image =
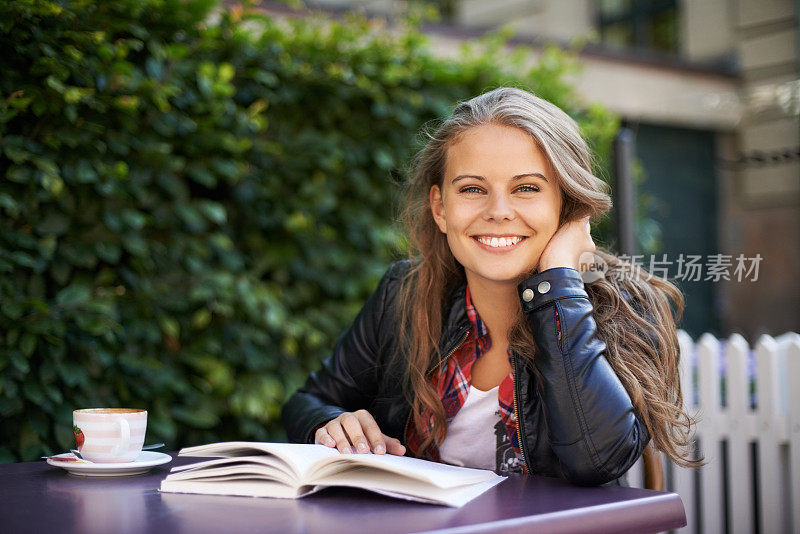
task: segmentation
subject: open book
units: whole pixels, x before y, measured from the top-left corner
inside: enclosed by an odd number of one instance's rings
[[[179,456],[220,457],[215,459],[172,468],[170,474],[161,482],[160,491],[164,492],[285,498],[299,498],[331,486],[345,486],[365,489],[385,495],[410,500],[460,507],[505,479],[491,471],[453,466],[408,457],[368,454],[344,454],[322,445],[249,442],[222,442],[185,448],[179,452]]]

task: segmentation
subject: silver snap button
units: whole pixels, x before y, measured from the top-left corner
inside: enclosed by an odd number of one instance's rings
[[[525,289],[523,292],[522,297],[525,302],[529,302],[534,299],[534,294],[533,290],[529,289]]]
[[[550,283],[546,281],[543,281],[538,284],[537,289],[540,294],[544,294],[548,292],[549,291],[551,287]]]

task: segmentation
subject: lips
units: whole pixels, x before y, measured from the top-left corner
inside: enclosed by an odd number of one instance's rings
[[[526,236],[513,235],[499,236],[477,235],[479,236],[472,236],[475,240],[484,245],[493,249],[500,249],[511,248],[518,244],[526,238]]]

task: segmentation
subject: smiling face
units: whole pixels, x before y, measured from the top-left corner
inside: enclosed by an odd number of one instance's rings
[[[441,231],[445,233],[451,252],[464,268],[469,285],[491,283],[517,284],[524,275],[534,270],[545,247],[557,230],[562,203],[560,190],[545,158],[529,135],[520,129],[494,124],[485,124],[470,129],[448,149],[444,178],[441,188],[435,185],[430,189],[430,202],[434,218]]]

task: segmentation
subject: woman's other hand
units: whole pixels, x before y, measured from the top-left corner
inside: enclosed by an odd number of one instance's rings
[[[346,454],[355,452],[365,454],[371,452],[382,455],[386,453],[403,456],[407,450],[397,439],[386,436],[380,430],[372,415],[365,410],[359,410],[355,412],[345,412],[318,429],[315,434],[315,444],[321,444],[333,448],[337,448],[341,453]]]
[[[558,267],[569,267],[580,271],[580,256],[587,252],[593,253],[597,249],[590,233],[590,227],[589,216],[563,224],[548,242],[540,257],[538,271],[541,272],[548,269]]]

